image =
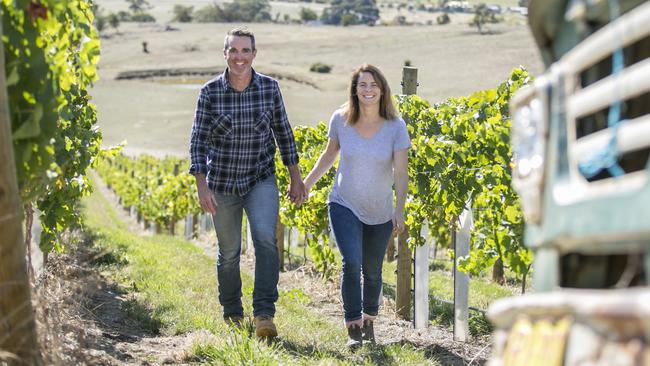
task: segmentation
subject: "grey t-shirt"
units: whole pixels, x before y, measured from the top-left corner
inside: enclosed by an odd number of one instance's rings
[[[385,121],[378,131],[372,137],[367,139],[360,136],[356,130],[346,121],[342,110],[337,110],[330,119],[328,137],[337,140],[340,146],[340,159],[333,186],[329,198],[329,202],[337,203],[348,208],[364,223],[370,225],[382,224],[392,219],[393,211],[393,153],[411,146],[406,124],[401,118]]]

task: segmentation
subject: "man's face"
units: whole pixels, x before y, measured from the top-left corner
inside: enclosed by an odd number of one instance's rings
[[[252,62],[256,55],[256,50],[252,50],[251,38],[244,36],[243,37],[237,36],[230,36],[229,39],[228,46],[224,51],[224,57],[227,63],[230,73],[237,76],[245,76],[251,73],[252,67]]]

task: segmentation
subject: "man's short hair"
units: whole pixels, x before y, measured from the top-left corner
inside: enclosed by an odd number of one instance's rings
[[[229,39],[231,36],[246,37],[250,37],[251,41],[252,50],[255,50],[255,37],[253,32],[244,26],[240,26],[235,28],[228,31],[225,37],[224,44],[224,50],[227,50],[229,46]]]

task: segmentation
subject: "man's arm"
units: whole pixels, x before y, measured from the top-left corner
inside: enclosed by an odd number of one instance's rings
[[[306,199],[306,194],[304,186],[298,166],[298,156],[294,137],[291,126],[288,120],[282,96],[277,82],[275,85],[273,119],[271,125],[275,139],[279,149],[282,162],[288,168],[290,176],[290,185],[287,194],[292,202],[299,205]]]
[[[213,195],[207,184],[207,180],[205,174],[198,173],[195,176],[197,187],[200,207],[206,212],[211,214],[215,214],[217,209],[217,204]]]
[[[190,140],[190,168],[189,173],[195,176],[196,180],[200,206],[205,211],[212,214],[216,213],[216,203],[212,194],[207,184],[207,159],[209,135],[208,123],[209,117],[209,108],[210,102],[207,94],[207,90],[203,87],[198,99]]]
[[[273,120],[272,118],[271,127],[273,131],[273,135],[279,148],[281,159],[284,165],[288,167],[298,164],[298,156],[293,132],[287,116],[282,96],[278,84],[275,82]]]

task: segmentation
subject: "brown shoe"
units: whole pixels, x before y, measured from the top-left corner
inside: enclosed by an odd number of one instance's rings
[[[224,321],[229,325],[238,328],[242,328],[244,319],[244,317],[239,315],[227,315],[229,316],[224,316]]]
[[[260,338],[266,338],[268,339],[277,337],[278,333],[275,325],[273,321],[273,317],[269,315],[260,315],[254,317],[254,323],[256,331],[256,336]]]

